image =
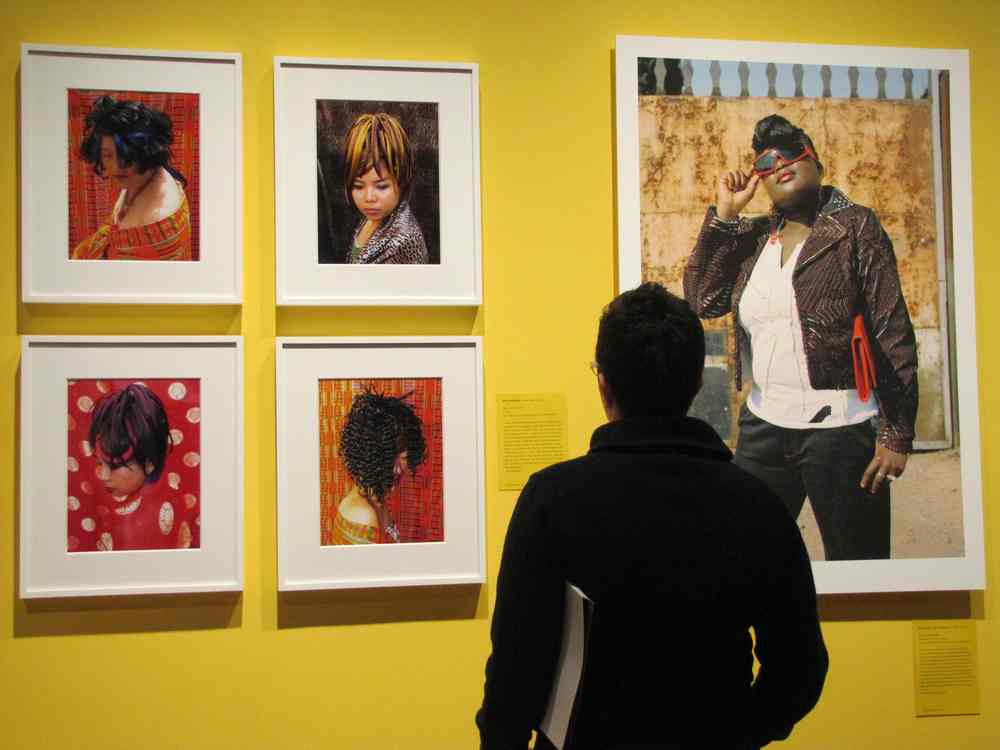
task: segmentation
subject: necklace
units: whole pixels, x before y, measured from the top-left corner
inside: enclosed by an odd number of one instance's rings
[[[126,505],[114,508],[115,513],[122,516],[128,515],[137,510],[142,500],[141,495],[134,500]]]
[[[128,191],[126,190],[125,200],[123,204],[122,209],[118,217],[118,223],[121,223],[122,219],[126,216],[131,207],[145,189],[146,189],[156,176],[155,168],[150,175],[136,191],[133,195],[129,195]]]

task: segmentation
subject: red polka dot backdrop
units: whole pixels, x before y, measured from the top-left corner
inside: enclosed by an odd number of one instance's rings
[[[67,420],[68,436],[67,471],[67,550],[73,552],[194,548],[200,547],[200,511],[201,507],[200,380],[158,378],[141,380],[83,379],[68,382]],[[106,440],[101,432],[91,441],[91,425],[98,412],[103,416],[99,426],[109,434]],[[165,457],[154,447],[166,445]],[[119,455],[108,455],[107,451],[121,451]]]
[[[396,397],[406,396],[405,400],[419,420],[426,448],[423,460],[414,473],[402,471],[399,479],[385,499],[390,518],[397,524],[400,542],[424,542],[443,541],[443,492],[441,378],[401,378],[397,379],[341,379],[320,381],[320,499],[321,545],[342,544],[334,530],[339,503],[351,492],[354,483],[340,454],[340,444],[345,423],[355,398],[367,392]],[[375,538],[388,542],[393,540],[379,533]]]

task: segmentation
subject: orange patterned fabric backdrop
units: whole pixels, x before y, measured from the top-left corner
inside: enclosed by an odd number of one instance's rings
[[[340,434],[354,398],[368,390],[397,397],[409,393],[407,400],[421,421],[427,449],[424,462],[417,469],[414,477],[408,471],[388,497],[388,507],[397,524],[401,542],[426,542],[443,541],[443,494],[441,378],[421,378],[417,379],[349,379],[321,380],[319,384],[320,456],[320,497],[321,545],[332,545],[332,523],[339,503],[351,490],[353,483],[338,453]]]
[[[160,399],[166,412],[170,430],[170,445],[162,473],[156,482],[144,485],[137,493],[142,502],[136,503],[134,498],[114,498],[102,481],[96,453],[88,438],[93,412],[101,399],[139,381],[84,379],[69,381],[67,410],[68,428],[67,489],[67,550],[73,552],[149,549],[200,548],[200,520],[201,500],[200,477],[200,380],[191,378],[177,379],[146,379],[141,382]],[[126,509],[134,503],[134,511]]]
[[[107,223],[118,195],[119,190],[112,179],[98,177],[90,164],[80,157],[79,151],[85,132],[85,121],[94,103],[100,96],[108,95],[118,99],[137,101],[151,108],[164,112],[172,120],[174,141],[171,148],[172,164],[187,180],[185,188],[191,215],[192,260],[199,260],[200,220],[200,168],[199,95],[188,93],[159,93],[99,90],[69,90],[69,238],[68,257],[80,242],[93,234],[103,224]]]

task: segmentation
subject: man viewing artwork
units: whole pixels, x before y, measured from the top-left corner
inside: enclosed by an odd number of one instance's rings
[[[565,747],[575,750],[621,748],[756,748],[785,737],[818,701],[829,662],[818,620],[815,590],[809,559],[797,526],[775,494],[765,484],[732,463],[732,453],[708,424],[685,415],[701,385],[706,346],[701,323],[686,303],[656,283],[647,283],[612,300],[600,319],[594,367],[607,422],[593,432],[588,454],[541,470],[530,478],[517,501],[506,537],[497,587],[483,704],[476,716],[483,748],[527,748],[532,730],[538,730],[549,700],[562,638],[566,584],[576,585],[594,604],[582,676]],[[549,739],[539,732],[535,748],[552,748]]]

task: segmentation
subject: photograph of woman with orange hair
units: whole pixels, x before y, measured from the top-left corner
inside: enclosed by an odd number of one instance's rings
[[[382,544],[443,541],[441,378],[411,379],[347,379],[323,380],[319,382],[320,405],[320,507],[322,545]]]
[[[440,264],[440,241],[437,104],[318,100],[317,105],[317,139],[319,263],[364,264]]]

